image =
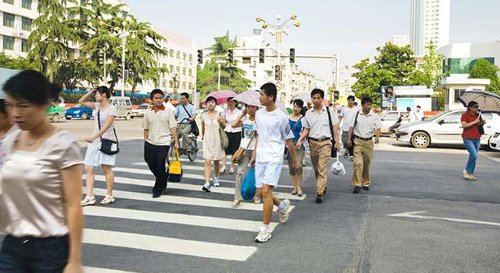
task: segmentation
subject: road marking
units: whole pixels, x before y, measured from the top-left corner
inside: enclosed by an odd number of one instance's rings
[[[134,192],[123,191],[113,190],[113,196],[117,198],[129,199],[133,200],[154,202],[197,206],[217,208],[236,209],[241,210],[262,211],[262,204],[244,203],[246,202],[241,203],[238,207],[233,207],[232,202],[228,201],[214,199],[202,198],[195,198],[175,196],[167,195],[163,195],[158,198],[152,198],[151,194],[138,193]],[[95,194],[103,196],[107,194],[105,189],[95,188]],[[291,211],[295,206],[290,206]]]
[[[197,170],[202,171],[204,170],[204,166],[201,166],[184,164],[182,166],[183,169],[188,170]],[[146,162],[135,162],[137,163],[132,163],[132,165],[141,166],[148,166]],[[313,170],[311,166],[304,166],[303,169]],[[283,164],[283,168],[288,168],[290,167],[286,164]]]
[[[152,187],[155,181],[151,180],[139,179],[116,176],[115,179],[115,183],[131,185],[136,185],[141,186]],[[176,189],[201,192],[202,184],[197,185],[193,184],[187,184],[183,182],[179,183],[169,182],[167,188],[172,189]],[[273,192],[278,198],[294,200],[305,200],[306,194],[300,197],[289,193],[279,192]],[[236,189],[227,187],[212,187],[212,192],[215,193],[234,195]],[[101,175],[95,175],[95,180],[103,182],[105,181],[105,176]]]
[[[485,225],[496,226],[500,226],[500,223],[471,220],[464,219],[450,218],[436,217],[432,216],[428,216],[416,215],[419,214],[426,213],[426,211],[414,211],[412,212],[407,212],[395,214],[390,214],[387,216],[394,217],[411,218],[422,219],[426,219],[441,220],[453,222],[463,223],[476,224]]]
[[[84,268],[84,272],[87,273],[134,273],[134,272],[118,270],[108,269],[104,268],[90,267],[85,266]]]
[[[148,175],[153,177],[153,175],[150,170],[146,169],[129,168],[121,167],[116,167],[112,169],[117,172],[122,172],[135,174]],[[195,179],[204,181],[205,179],[204,175],[198,174],[183,173],[183,179]],[[232,180],[229,180],[219,179],[220,182],[232,183],[236,182]],[[287,185],[279,185],[278,188],[293,188],[293,186]]]
[[[138,210],[115,208],[111,208],[96,206],[88,206],[84,208],[84,215],[88,216],[92,216],[116,218],[136,220],[147,221],[161,223],[170,223],[187,225],[205,227],[223,229],[240,231],[257,232],[261,221],[245,220],[225,218],[191,215],[185,214],[157,212]],[[279,224],[275,223],[270,223],[270,228],[273,230]]]
[[[164,237],[122,232],[97,230],[95,229],[84,229],[83,243],[118,247],[136,249],[159,252],[216,259],[238,261],[246,261],[252,254],[256,252],[257,248],[249,246],[241,246],[225,244],[187,240]]]

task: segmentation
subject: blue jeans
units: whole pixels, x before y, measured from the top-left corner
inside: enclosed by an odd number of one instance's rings
[[[0,272],[19,273],[58,273],[63,271],[67,263],[69,252],[69,236],[41,238],[26,237],[20,238],[7,235],[2,243],[2,247],[0,251]]]
[[[469,156],[465,170],[467,173],[472,174],[474,173],[476,165],[476,161],[478,157],[480,146],[480,139],[472,139],[464,138],[464,144],[469,154]]]

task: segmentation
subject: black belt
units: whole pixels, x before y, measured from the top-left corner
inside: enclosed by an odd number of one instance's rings
[[[363,138],[355,135],[354,137],[362,140],[367,141],[372,140],[373,137],[367,138]]]
[[[316,139],[318,138],[314,138],[310,137],[307,139],[312,140],[317,142],[321,142],[327,140],[331,139],[328,137]]]

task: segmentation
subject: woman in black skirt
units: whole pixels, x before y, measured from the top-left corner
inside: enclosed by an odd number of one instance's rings
[[[231,124],[241,115],[242,111],[236,108],[236,101],[232,98],[228,98],[227,105],[228,103],[228,109],[225,109],[224,116],[226,123],[225,131],[229,141],[228,147],[225,150],[225,154],[222,160],[222,167],[219,173],[224,174],[226,169],[226,165],[227,155],[232,155],[238,150],[241,141],[242,127],[232,127]],[[234,174],[234,164],[231,159],[229,174]]]

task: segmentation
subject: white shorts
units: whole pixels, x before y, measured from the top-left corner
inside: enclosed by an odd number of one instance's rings
[[[276,188],[278,184],[281,174],[283,163],[255,163],[255,168],[256,188],[262,188],[263,184],[272,186]]]
[[[99,150],[100,141],[98,140],[88,145],[85,156],[84,161],[84,165],[92,166],[97,167],[103,165],[107,165],[114,166],[116,161],[116,154],[114,155],[109,155],[105,154],[100,151]]]

